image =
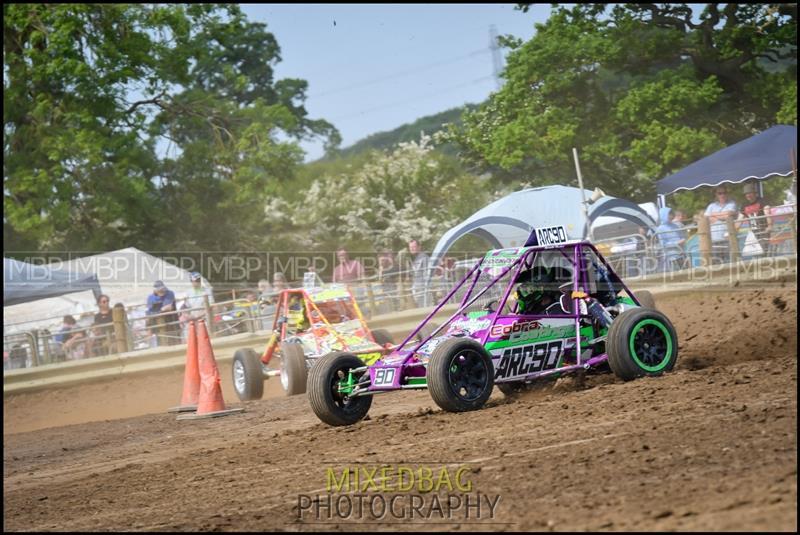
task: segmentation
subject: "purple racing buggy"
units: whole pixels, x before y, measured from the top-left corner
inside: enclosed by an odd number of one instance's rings
[[[352,424],[363,418],[370,408],[373,394],[398,390],[427,388],[436,404],[447,411],[458,412],[479,409],[485,404],[495,385],[507,395],[527,388],[538,381],[554,378],[567,373],[607,366],[624,381],[647,375],[659,375],[674,368],[678,353],[677,335],[669,319],[656,309],[649,292],[631,292],[593,245],[587,241],[568,241],[563,227],[534,229],[524,247],[491,250],[481,258],[398,347],[369,366],[352,353],[334,352],[323,356],[309,372],[308,395],[313,410],[322,421],[335,426]],[[434,317],[447,318],[437,328],[433,323]]]

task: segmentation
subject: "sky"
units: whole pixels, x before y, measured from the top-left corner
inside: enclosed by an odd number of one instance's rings
[[[527,41],[535,32],[534,23],[545,21],[550,11],[550,4],[535,4],[526,14],[514,9],[515,4],[244,4],[240,6],[250,21],[264,23],[275,36],[281,49],[282,61],[275,66],[276,78],[301,78],[309,83],[306,106],[310,119],[326,119],[340,130],[343,148],[371,134],[393,129],[420,117],[433,114],[468,103],[479,103],[497,88],[490,45],[490,28],[493,24],[498,35],[514,35]],[[323,155],[322,143],[302,142],[307,162]]]

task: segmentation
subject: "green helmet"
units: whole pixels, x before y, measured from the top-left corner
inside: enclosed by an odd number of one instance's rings
[[[519,285],[517,289],[517,299],[519,303],[519,313],[529,313],[541,307],[541,303],[545,297],[555,293],[552,287],[555,280],[554,270],[546,267],[537,267],[521,272],[516,281]]]

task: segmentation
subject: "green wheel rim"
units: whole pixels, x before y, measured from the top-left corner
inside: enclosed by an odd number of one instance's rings
[[[646,319],[637,323],[632,330],[629,341],[629,347],[632,358],[639,367],[647,372],[656,373],[662,371],[669,363],[673,354],[672,338],[668,329],[662,322],[652,319]],[[637,341],[639,341],[641,356],[636,350]],[[658,354],[663,347],[663,355],[659,359]],[[659,332],[663,337],[663,341],[659,340]]]

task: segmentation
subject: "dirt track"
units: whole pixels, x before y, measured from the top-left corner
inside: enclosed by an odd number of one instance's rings
[[[160,414],[4,435],[4,530],[205,530],[406,529],[601,530],[797,530],[797,397],[796,286],[759,290],[704,292],[659,298],[659,306],[675,322],[680,342],[679,365],[671,375],[622,383],[610,375],[589,375],[511,400],[496,392],[484,410],[452,415],[437,409],[426,392],[398,393],[375,398],[369,420],[348,428],[330,428],[317,422],[303,395],[248,403],[244,414],[208,421],[176,422],[173,415]],[[325,495],[326,470],[357,466],[376,468],[384,465],[468,467],[473,492],[500,497],[493,519],[428,521],[407,518],[402,524],[359,524],[306,517],[298,523],[298,494]],[[23,405],[38,411],[37,400],[28,398]]]

